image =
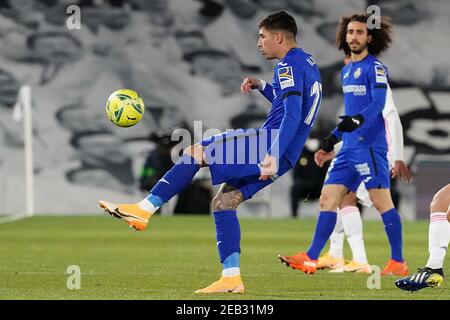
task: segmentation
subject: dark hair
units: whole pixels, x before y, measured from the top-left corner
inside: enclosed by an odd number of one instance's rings
[[[259,28],[264,28],[268,30],[279,30],[286,31],[292,33],[295,39],[297,32],[297,26],[294,18],[285,11],[281,10],[282,11],[276,11],[267,16],[259,22]]]
[[[372,36],[372,40],[368,45],[368,50],[371,55],[377,56],[388,48],[390,43],[392,42],[391,36],[392,30],[392,26],[391,19],[383,15],[380,20],[380,28],[367,28],[368,34]],[[336,45],[339,50],[343,50],[346,55],[350,55],[351,51],[346,41],[347,27],[350,22],[355,21],[366,23],[370,16],[371,15],[365,14],[355,14],[349,17],[341,17],[337,28],[336,35]]]

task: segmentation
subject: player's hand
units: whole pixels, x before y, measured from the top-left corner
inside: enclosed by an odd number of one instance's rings
[[[337,129],[342,132],[351,132],[355,130],[361,126],[364,122],[364,117],[360,114],[358,114],[354,116],[342,116],[338,117],[343,120],[337,125]]]
[[[320,144],[320,148],[327,153],[333,151],[334,147],[334,145],[338,142],[338,138],[335,135],[331,134],[330,135],[326,137],[322,140]]]
[[[394,167],[392,170],[392,178],[398,178],[403,181],[409,183],[412,179],[412,174],[410,170],[404,161],[395,161]]]
[[[248,77],[244,79],[241,85],[241,90],[242,94],[246,94],[250,92],[251,90],[260,88],[261,86],[261,80],[254,78]]]
[[[260,166],[261,172],[261,176],[260,174],[259,180],[265,181],[272,177],[273,175],[277,173],[278,169],[277,160],[274,156],[270,155],[266,155],[265,159],[261,162],[261,168]]]
[[[335,153],[333,149],[331,152],[325,152],[324,150],[320,149],[314,154],[314,160],[317,165],[322,168],[325,162],[326,162],[334,158],[335,157]]]

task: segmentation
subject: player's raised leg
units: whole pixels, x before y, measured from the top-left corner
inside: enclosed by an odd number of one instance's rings
[[[212,206],[214,213],[214,217],[216,228],[216,242],[219,253],[220,260],[223,266],[223,269],[221,278],[207,287],[196,291],[196,293],[244,293],[244,285],[241,279],[240,272],[240,243],[241,235],[239,222],[237,216],[236,210],[239,204],[244,200],[241,192],[233,187],[224,183],[220,188],[217,194],[212,201]]]
[[[203,163],[203,146],[196,144],[185,149],[183,155],[178,161],[159,181],[152,189],[146,198],[136,204],[115,204],[104,200],[99,201],[99,205],[111,215],[117,218],[122,219],[131,227],[136,230],[141,231],[145,229],[151,216],[166,202],[170,200],[173,196],[185,188],[191,181]]]
[[[321,252],[329,238],[335,226],[337,217],[337,209],[341,201],[347,192],[347,188],[342,185],[327,184],[323,187],[320,199],[320,211],[316,227],[314,236],[310,247],[307,252],[300,252],[294,256],[279,255],[279,259],[288,266],[302,271],[309,274],[314,273],[317,269],[317,260]]]
[[[416,291],[428,287],[440,286],[444,280],[443,264],[450,239],[450,183],[435,194],[430,206],[429,244],[429,258],[425,267],[419,268],[417,272],[405,278],[397,280],[395,283],[398,288],[409,291]]]

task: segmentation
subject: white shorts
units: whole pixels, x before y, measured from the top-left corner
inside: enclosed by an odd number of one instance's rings
[[[373,204],[371,200],[368,192],[365,186],[364,182],[362,182],[358,187],[358,188],[356,192],[357,199],[358,199],[360,204],[366,207],[370,208]]]

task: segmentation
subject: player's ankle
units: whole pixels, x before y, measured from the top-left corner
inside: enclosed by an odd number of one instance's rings
[[[155,212],[159,209],[159,206],[155,206],[153,203],[148,200],[148,198],[146,198],[137,203],[137,204],[139,207],[141,209],[152,214]]]

